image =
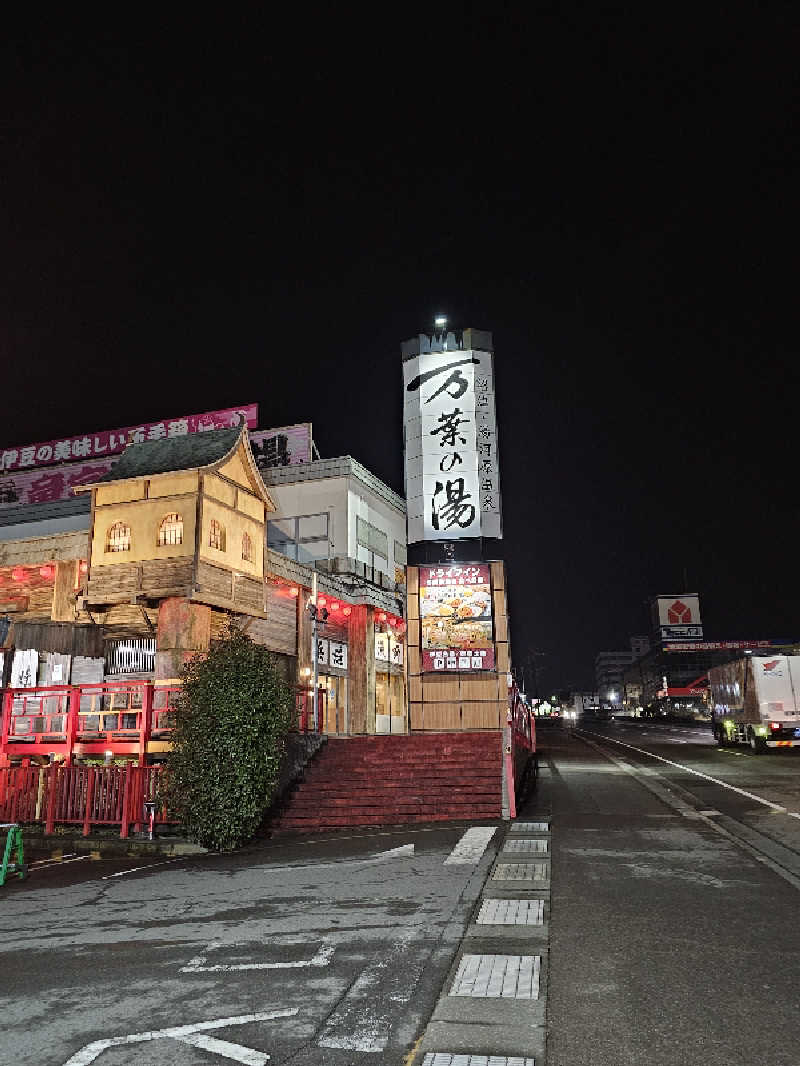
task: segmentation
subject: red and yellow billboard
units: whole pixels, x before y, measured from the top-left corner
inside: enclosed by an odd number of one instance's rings
[[[482,563],[459,563],[445,566],[420,566],[419,573],[422,667],[423,672],[478,670],[494,670],[495,660],[491,588],[489,566]]]

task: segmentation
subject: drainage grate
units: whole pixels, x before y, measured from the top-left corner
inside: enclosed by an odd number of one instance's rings
[[[529,881],[544,881],[548,879],[546,863],[527,863],[505,864],[498,863],[493,874],[493,880],[500,881],[514,880]]]
[[[462,956],[450,994],[452,996],[479,998],[497,998],[538,999],[541,956],[491,955],[469,955]]]
[[[512,925],[543,925],[544,900],[485,899],[482,903],[477,919],[477,924]]]
[[[548,848],[548,841],[545,839],[534,839],[530,840],[514,840],[505,842],[502,850],[506,852],[519,853],[533,853],[542,855],[547,854]]]

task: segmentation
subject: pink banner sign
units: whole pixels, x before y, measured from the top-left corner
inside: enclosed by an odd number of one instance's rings
[[[138,443],[235,426],[243,414],[250,430],[258,425],[258,404],[249,405],[169,419],[157,422],[24,446],[9,448],[0,451],[0,473],[20,471],[74,460],[99,458],[121,453],[129,441]]]
[[[250,432],[250,443],[257,466],[263,471],[273,468],[312,462],[312,428],[310,422],[261,431]]]

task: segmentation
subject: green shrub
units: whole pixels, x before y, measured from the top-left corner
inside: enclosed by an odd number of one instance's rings
[[[166,789],[169,808],[184,825],[189,836],[203,846],[219,851],[234,849],[253,837],[275,792],[286,737],[294,718],[294,697],[290,687],[281,677],[272,654],[231,625],[225,637],[213,643],[208,656],[191,659],[182,672],[183,689],[177,711],[171,751],[168,757]]]

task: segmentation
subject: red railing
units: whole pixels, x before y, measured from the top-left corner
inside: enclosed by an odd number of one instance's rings
[[[164,772],[163,767],[138,767],[130,764],[123,768],[53,765],[45,767],[9,768],[0,770],[0,821],[44,824],[46,833],[52,833],[56,824],[80,824],[86,837],[92,825],[120,825],[120,836],[127,837],[131,828],[140,829],[145,821],[144,801],[158,801],[159,786]],[[162,802],[154,817],[157,823],[172,822]]]
[[[174,724],[175,700],[181,688],[176,684],[159,685],[149,681],[131,681],[70,686],[54,686],[24,689],[7,689],[3,695],[2,726],[0,733],[0,764],[12,755],[26,757],[46,755],[61,755],[68,766],[75,755],[136,754],[143,765],[150,739],[167,739]]]
[[[530,709],[525,703],[520,694],[516,684],[510,684],[508,695],[507,726],[504,735],[504,752],[508,807],[511,819],[516,818],[516,799],[531,758],[535,758],[536,744],[535,721]]]

